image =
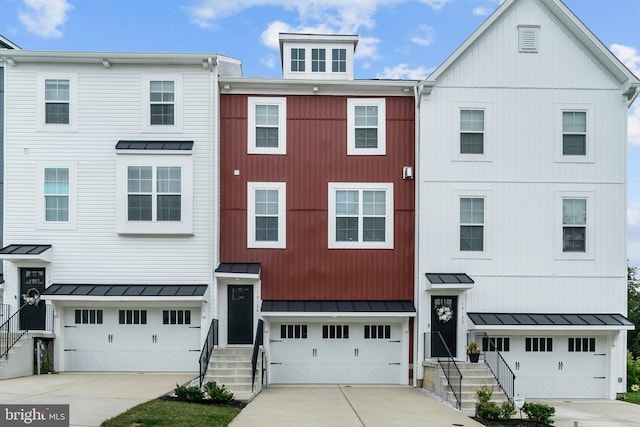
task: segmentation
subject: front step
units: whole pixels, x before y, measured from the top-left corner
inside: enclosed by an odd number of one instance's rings
[[[461,405],[460,410],[468,415],[475,415],[475,409],[477,401],[475,393],[478,390],[484,385],[494,389],[491,401],[500,404],[508,399],[498,384],[495,378],[486,364],[482,363],[460,362],[456,362],[462,374],[461,395]],[[452,406],[456,406],[456,399],[448,384],[443,372],[439,369],[437,381],[439,381],[439,389],[444,392],[442,397],[448,401]]]
[[[260,382],[259,377],[261,369],[259,359],[256,371],[256,378],[254,388],[252,391],[252,365],[251,361],[253,352],[253,348],[216,348],[213,352],[205,375],[204,382],[214,381],[219,385],[223,385],[234,394],[236,400],[250,400],[260,389]]]

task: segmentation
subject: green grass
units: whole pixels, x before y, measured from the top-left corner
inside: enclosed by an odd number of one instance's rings
[[[139,405],[115,417],[105,421],[101,427],[144,427],[148,426],[161,427],[220,427],[227,426],[236,415],[240,412],[240,408],[225,406],[181,402],[156,399]]]
[[[626,394],[626,399],[623,400],[630,403],[639,404],[640,404],[640,391],[638,392],[628,391]]]

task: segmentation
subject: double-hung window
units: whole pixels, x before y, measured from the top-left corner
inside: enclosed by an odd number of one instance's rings
[[[127,174],[128,202],[128,221],[181,221],[181,193],[182,171],[180,166],[128,166]]]
[[[45,124],[70,124],[70,81],[67,79],[45,79]]]
[[[372,248],[389,249],[393,248],[393,184],[387,183],[368,183],[364,184],[348,183],[329,183],[329,234],[328,238],[329,248]]]
[[[248,100],[248,154],[286,154],[286,98],[273,98],[251,97]]]
[[[286,183],[282,182],[249,182],[248,185],[247,246],[250,248],[277,248],[284,249],[286,246]]]
[[[367,99],[365,98],[352,98],[347,100],[348,104],[347,119],[347,127],[348,131],[347,142],[347,155],[386,155],[386,104],[384,98]]]
[[[460,200],[460,221],[459,244],[460,251],[467,251],[482,252],[484,249],[484,226],[485,220],[484,216],[485,208],[484,198],[472,198],[462,197]]]
[[[563,155],[568,156],[585,156],[587,153],[587,113],[584,111],[562,111],[562,147]]]
[[[484,154],[484,110],[476,109],[462,109],[460,112],[460,154]]]
[[[587,236],[587,199],[566,199],[562,199],[563,246],[563,252],[586,252],[587,244],[586,238]]]
[[[166,80],[151,80],[149,93],[150,97],[150,125],[175,125],[175,82]]]
[[[69,178],[69,168],[44,168],[44,188],[45,210],[45,222],[69,222],[69,197],[70,193]]]
[[[346,71],[346,49],[342,48],[333,48],[332,51],[332,72],[345,73]]]
[[[312,51],[312,56],[311,60],[312,72],[326,72],[326,49],[313,48]]]
[[[291,48],[291,72],[305,72],[305,48]]]

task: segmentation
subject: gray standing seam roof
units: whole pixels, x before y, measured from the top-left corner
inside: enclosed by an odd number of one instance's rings
[[[633,323],[623,315],[615,313],[602,313],[600,314],[588,313],[483,313],[467,313],[472,322],[478,326],[498,325],[511,326],[633,326]]]
[[[259,263],[221,263],[215,271],[217,273],[224,273],[247,274],[257,274],[260,272],[261,264]]]
[[[53,284],[43,291],[41,295],[87,296],[121,297],[119,296],[136,297],[173,296],[191,296],[198,297],[203,296],[209,286],[205,285],[125,285],[103,284]]]
[[[463,273],[424,273],[431,284],[457,284],[466,283],[473,284],[474,282],[467,274]]]
[[[185,151],[192,150],[194,142],[192,141],[142,141],[122,140],[117,143],[115,148],[118,150],[181,150]]]
[[[11,244],[0,249],[0,254],[9,255],[39,255],[52,247],[52,245],[26,244]]]
[[[415,312],[415,307],[411,301],[360,301],[356,300],[342,301],[320,301],[268,300],[263,302],[261,310],[264,312],[409,312]]]

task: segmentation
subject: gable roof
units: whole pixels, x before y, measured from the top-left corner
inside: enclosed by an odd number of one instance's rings
[[[584,47],[618,82],[621,89],[631,104],[637,95],[640,87],[640,81],[582,22],[561,0],[530,0],[535,2],[541,7],[545,7],[547,11],[557,19]],[[526,0],[505,0],[450,56],[427,77],[423,83],[427,86],[434,86],[439,78],[515,4]]]
[[[1,35],[0,36],[0,49],[21,49],[20,47],[6,38]]]

